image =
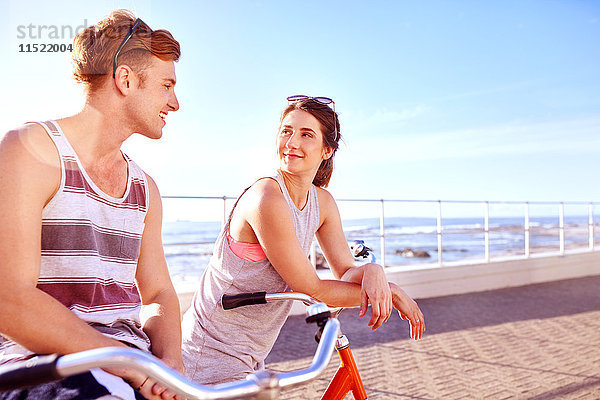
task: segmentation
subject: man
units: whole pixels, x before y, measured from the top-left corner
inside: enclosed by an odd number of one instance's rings
[[[119,150],[124,141],[135,132],[155,140],[161,137],[167,114],[180,108],[174,90],[176,80],[174,64],[180,57],[180,45],[168,31],[151,29],[129,12],[120,9],[75,38],[73,57],[75,78],[85,85],[86,102],[80,113],[60,120],[26,125],[6,134],[0,145],[0,331],[0,363],[51,353],[65,354],[107,346],[129,346],[148,350],[172,367],[182,372],[180,314],[179,303],[168,273],[161,240],[162,208],[160,195],[154,181]],[[126,398],[169,399],[175,396],[144,375],[129,369],[98,370],[59,382],[16,393],[3,394],[4,398],[95,398],[115,395]]]

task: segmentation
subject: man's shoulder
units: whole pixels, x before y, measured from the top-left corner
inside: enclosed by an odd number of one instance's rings
[[[25,124],[5,132],[3,136],[2,143],[6,142],[13,143],[14,141],[18,141],[23,142],[23,141],[42,136],[45,132],[44,128],[40,125],[31,123],[29,124]]]
[[[5,133],[0,143],[0,190],[7,195],[1,200],[4,201],[11,197],[15,199],[27,192],[27,198],[33,201],[39,200],[42,205],[55,193],[60,184],[61,176],[60,159],[58,151],[49,137],[41,126],[31,125],[25,125]]]
[[[47,164],[55,165],[58,160],[58,152],[52,140],[41,125],[37,124],[26,124],[11,130],[5,133],[0,142],[0,153],[7,154],[18,159],[32,157],[38,161]]]

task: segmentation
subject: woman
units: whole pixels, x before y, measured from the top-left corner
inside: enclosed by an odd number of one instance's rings
[[[425,328],[423,316],[417,305],[395,284],[387,282],[382,266],[371,263],[356,267],[343,232],[340,216],[334,198],[325,190],[333,170],[333,157],[338,147],[340,127],[337,115],[327,104],[334,104],[332,99],[320,97],[292,96],[282,115],[277,141],[277,150],[280,166],[273,177],[259,179],[240,196],[215,245],[214,254],[203,276],[193,304],[183,318],[183,353],[186,372],[191,379],[203,384],[213,384],[239,379],[261,368],[277,337],[291,307],[291,302],[278,302],[223,311],[220,303],[221,295],[260,291],[273,292],[292,291],[305,293],[331,306],[360,307],[360,317],[366,314],[368,303],[373,307],[369,325],[374,330],[389,318],[393,307],[398,310],[402,318],[411,321],[411,335],[415,340],[420,338]],[[307,257],[315,233],[336,280],[321,280]]]

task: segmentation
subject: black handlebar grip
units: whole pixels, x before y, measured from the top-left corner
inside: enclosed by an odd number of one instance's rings
[[[52,355],[36,357],[31,359],[13,363],[0,367],[0,391],[4,391],[15,390],[37,385],[58,380],[63,378],[56,369],[56,365],[60,355],[54,354]]]
[[[266,304],[266,292],[256,292],[252,293],[245,293],[234,295],[222,295],[222,305],[223,309],[227,310],[239,307],[248,305],[261,304]]]

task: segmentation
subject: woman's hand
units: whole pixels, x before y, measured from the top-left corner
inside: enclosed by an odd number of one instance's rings
[[[422,338],[423,333],[425,330],[425,326],[424,317],[416,302],[411,298],[397,285],[393,283],[389,283],[392,294],[393,306],[397,309],[400,316],[403,320],[408,320],[410,324],[410,336],[415,340]]]
[[[368,324],[374,330],[380,327],[388,319],[391,314],[392,308],[392,293],[384,272],[383,267],[377,264],[370,263],[363,266],[364,270],[361,286],[361,307],[359,317],[365,316],[370,302],[372,309],[372,317]]]

